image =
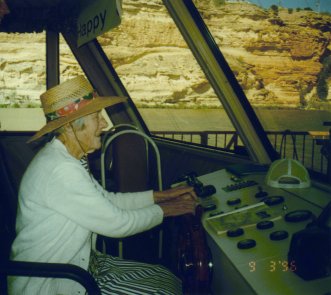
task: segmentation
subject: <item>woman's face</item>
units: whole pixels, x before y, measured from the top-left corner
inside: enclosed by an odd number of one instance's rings
[[[100,111],[99,112],[93,113],[84,117],[84,127],[80,130],[76,130],[76,135],[79,142],[85,153],[91,153],[101,147],[101,134],[103,130],[108,126],[107,122]]]

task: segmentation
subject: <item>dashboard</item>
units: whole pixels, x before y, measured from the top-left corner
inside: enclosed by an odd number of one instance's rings
[[[213,275],[212,286],[213,294],[276,294],[315,294],[325,295],[331,293],[331,277],[329,273],[315,279],[306,279],[299,275],[298,269],[299,265],[296,260],[290,260],[288,256],[292,238],[294,234],[304,229],[318,217],[331,200],[330,188],[318,186],[314,183],[310,188],[290,189],[273,188],[265,185],[265,169],[248,169],[242,168],[239,174],[233,173],[233,169],[224,169],[208,174],[197,177],[197,180],[212,192],[207,196],[203,196],[200,200],[204,210],[202,222],[207,234],[207,241],[212,253],[213,267]]]

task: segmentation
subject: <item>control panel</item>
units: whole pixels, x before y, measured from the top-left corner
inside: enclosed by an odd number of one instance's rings
[[[289,261],[288,256],[292,235],[303,229],[318,217],[331,200],[331,195],[330,191],[313,186],[303,189],[287,189],[273,188],[264,184],[265,173],[253,173],[238,177],[225,169],[213,173],[193,178],[201,189],[205,188],[205,193],[201,195],[200,202],[204,209],[203,224],[206,230],[208,242],[212,252],[214,268],[213,289],[214,294],[306,294],[331,294],[331,275],[312,280],[305,280],[296,274],[297,265],[295,260]]]

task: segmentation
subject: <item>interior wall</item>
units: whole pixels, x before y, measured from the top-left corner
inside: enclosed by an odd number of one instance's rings
[[[251,163],[247,158],[236,156],[229,153],[217,151],[198,148],[191,148],[188,146],[180,144],[167,142],[156,140],[156,142],[160,150],[162,166],[162,176],[164,188],[168,187],[172,184],[177,182],[181,177],[191,172],[196,172],[198,176],[213,172],[214,171],[222,169],[232,164],[245,163]]]

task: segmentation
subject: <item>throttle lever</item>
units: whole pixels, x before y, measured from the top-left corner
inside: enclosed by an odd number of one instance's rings
[[[205,186],[201,186],[197,188],[194,188],[195,191],[198,197],[202,198],[206,198],[216,193],[216,188],[212,185],[207,185]]]
[[[209,197],[210,196],[216,193],[216,188],[212,185],[208,185],[204,186],[202,182],[197,178],[197,174],[195,172],[191,172],[183,177],[183,178],[190,187],[191,185],[194,189],[194,190],[198,197],[203,198]]]

